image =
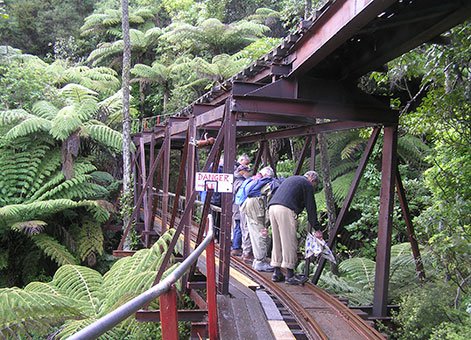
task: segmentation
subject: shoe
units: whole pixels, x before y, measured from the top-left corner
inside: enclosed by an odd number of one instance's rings
[[[272,272],[274,271],[274,267],[271,266],[267,263],[263,261],[256,260],[255,259],[252,267],[257,271],[262,272]]]
[[[274,273],[272,276],[272,281],[275,282],[281,282],[285,280],[285,278],[283,274],[282,273],[278,274]]]
[[[242,254],[242,260],[247,263],[250,264],[252,263],[254,259],[253,255],[249,253],[250,254]]]
[[[302,285],[308,281],[308,277],[307,277],[303,275],[295,275],[289,278],[286,278],[285,283],[291,285]]]
[[[242,254],[242,250],[240,249],[232,249],[231,252],[231,256],[241,256]]]

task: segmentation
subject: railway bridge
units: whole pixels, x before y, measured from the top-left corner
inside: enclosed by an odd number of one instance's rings
[[[193,322],[194,333],[213,338],[270,338],[278,329],[277,338],[292,338],[297,332],[276,325],[283,308],[300,326],[300,338],[379,338],[383,337],[371,325],[371,321],[388,318],[388,289],[391,243],[393,201],[396,190],[401,205],[419,275],[424,274],[404,191],[398,171],[397,145],[399,116],[390,106],[390,98],[371,95],[359,89],[358,79],[369,72],[385,70],[387,62],[424,43],[443,43],[447,41],[440,35],[471,16],[471,0],[330,0],[310,18],[302,21],[295,32],[286,37],[280,45],[222,84],[213,88],[186,108],[158,124],[149,124],[132,137],[137,149],[133,161],[135,172],[135,205],[131,221],[125,226],[122,239],[115,256],[133,255],[122,247],[133,225],[141,232],[144,247],[151,246],[153,239],[169,228],[176,230],[155,281],[158,287],[177,241],[183,239],[182,258],[190,258],[199,245],[206,247],[206,261],[196,259],[181,276],[183,286],[199,307],[199,311],[176,311],[174,288],[161,297],[161,311],[139,311],[135,317],[150,321],[161,321],[165,338],[176,338],[176,320],[189,320]],[[298,137],[305,138],[305,143],[294,174],[299,173],[307,158],[310,170],[315,168],[316,134],[371,127],[372,133],[327,243],[332,247],[339,232],[375,143],[382,136],[381,183],[373,306],[352,314],[342,303],[310,284],[301,291],[299,287],[278,289],[263,276],[250,271],[244,264],[230,256],[233,193],[222,193],[220,232],[218,247],[204,237],[212,192],[208,192],[205,201],[197,205],[198,192],[194,189],[196,171],[215,172],[219,158],[223,153],[224,173],[233,173],[238,146],[246,144],[257,145],[258,151],[254,164],[255,171],[262,163],[276,167],[268,145],[270,140]],[[207,160],[203,168],[197,166],[202,145],[208,146]],[[325,264],[322,258],[312,278],[313,284],[318,281]],[[179,173],[171,173],[170,164],[173,158],[180,164]],[[171,177],[177,177],[174,189],[170,190]],[[266,317],[261,319],[259,311],[263,309]],[[203,139],[204,134],[212,135],[213,139]],[[255,292],[246,287],[264,288]]]

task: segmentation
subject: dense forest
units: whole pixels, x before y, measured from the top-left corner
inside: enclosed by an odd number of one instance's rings
[[[121,9],[119,1],[29,0],[0,0],[0,288],[0,336],[8,338],[31,338],[66,337],[138,294],[150,286],[172,232],[165,234],[153,248],[140,250],[134,257],[117,260],[110,255],[121,235],[109,226],[120,225],[126,209],[120,196],[123,176],[122,146],[123,106],[122,74],[124,42]],[[467,339],[471,333],[471,204],[471,58],[471,23],[467,22],[444,34],[442,44],[426,44],[389,63],[387,71],[371,73],[362,77],[358,84],[365,92],[391,96],[391,106],[400,111],[399,167],[404,183],[426,274],[423,280],[417,275],[399,205],[395,207],[391,264],[390,303],[401,306],[393,315],[394,328],[387,331],[392,339]],[[129,17],[131,48],[130,111],[132,132],[158,116],[164,118],[178,111],[273,48],[305,17],[326,1],[319,0],[130,0]],[[378,146],[366,171],[348,217],[347,225],[335,249],[339,264],[337,271],[325,271],[319,284],[331,292],[348,297],[352,305],[371,304],[373,295],[376,239],[379,201],[381,152]],[[371,130],[359,130],[325,135],[335,204],[339,210]],[[294,138],[286,144],[270,145],[277,153],[277,172],[285,176],[292,173],[304,142]],[[160,330],[158,325],[145,325],[129,320],[113,330],[111,338],[143,339]],[[328,222],[324,189],[316,194],[319,217],[325,226]],[[299,236],[303,238],[306,218],[300,218]]]

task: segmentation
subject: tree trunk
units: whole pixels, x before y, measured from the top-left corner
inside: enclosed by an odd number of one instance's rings
[[[320,133],[317,137],[318,138],[320,159],[321,159],[321,168],[323,181],[323,185],[326,201],[327,212],[328,218],[328,223],[329,237],[335,225],[336,217],[336,207],[333,193],[331,180],[330,173],[330,163],[328,155],[328,148],[326,139],[324,134]],[[333,273],[337,275],[338,271],[337,265],[331,264],[331,268]]]
[[[133,204],[131,186],[131,132],[130,107],[130,79],[131,57],[131,47],[129,29],[129,4],[128,0],[121,0],[122,10],[122,20],[123,40],[124,44],[123,55],[122,81],[123,103],[123,196],[122,207],[124,227],[128,224],[131,213],[131,208]],[[126,240],[122,249],[129,249],[129,240]]]

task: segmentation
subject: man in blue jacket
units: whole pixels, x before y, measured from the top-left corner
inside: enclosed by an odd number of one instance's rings
[[[318,174],[314,171],[308,171],[302,176],[293,176],[289,177],[283,181],[273,195],[269,203],[269,217],[272,228],[273,246],[271,260],[271,264],[274,268],[274,273],[272,279],[275,282],[280,282],[284,280],[288,284],[296,285],[304,283],[307,280],[294,275],[294,269],[297,263],[297,254],[298,242],[296,234],[296,220],[297,216],[306,207],[309,222],[312,228],[319,231],[320,227],[317,217],[316,205],[314,197],[314,189],[317,185],[319,181]],[[283,275],[280,267],[286,268],[287,272],[286,280]],[[316,232],[316,237],[323,237],[320,232]]]

